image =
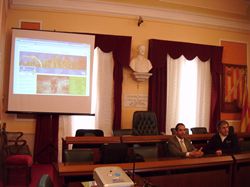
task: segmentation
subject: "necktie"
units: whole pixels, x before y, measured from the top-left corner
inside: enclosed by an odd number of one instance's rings
[[[186,147],[183,139],[181,139],[180,142],[180,144],[182,152],[187,152],[187,148]]]

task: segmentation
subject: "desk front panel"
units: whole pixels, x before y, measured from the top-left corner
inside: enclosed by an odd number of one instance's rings
[[[133,163],[111,164],[77,164],[73,165],[71,164],[67,165],[60,163],[55,165],[59,176],[63,178],[67,176],[92,176],[94,168],[98,167],[107,166],[118,166],[122,168],[131,172],[134,170],[135,173],[145,179],[160,187],[166,187],[166,183],[170,182],[177,186],[182,186],[183,182],[191,185],[185,185],[183,186],[195,187],[201,187],[202,181],[210,185],[209,187],[218,185],[230,187],[231,182],[233,160],[231,156],[222,156],[220,157],[209,157],[190,159],[172,159],[152,161],[141,162]],[[216,179],[220,178],[220,180]]]
[[[234,155],[235,160],[234,171],[234,187],[249,187],[250,185],[250,153],[242,153],[244,154],[240,154]]]
[[[180,187],[218,187],[216,186],[223,187],[230,187],[231,185],[231,177],[232,175],[231,170],[231,166],[229,165],[225,165],[221,166],[207,166],[196,168],[179,169],[162,171],[146,172],[139,173],[140,176],[150,183],[154,184],[158,187],[165,187],[169,186]]]

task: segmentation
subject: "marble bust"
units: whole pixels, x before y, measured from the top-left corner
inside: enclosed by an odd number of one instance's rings
[[[149,59],[148,61],[148,59],[144,57],[145,53],[145,46],[143,45],[139,45],[138,47],[137,56],[133,58],[132,59],[129,66],[130,66],[130,67],[134,72],[143,73],[147,73],[152,69],[152,65],[150,61]]]

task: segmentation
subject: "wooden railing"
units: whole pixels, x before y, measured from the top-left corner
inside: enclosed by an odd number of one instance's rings
[[[113,136],[105,137],[91,136],[71,137],[67,137],[62,139],[63,147],[64,149],[68,149],[69,144],[99,144],[118,143],[126,143],[130,144],[137,143],[137,144],[144,143],[154,143],[167,142],[172,135],[163,135],[143,136],[132,136],[127,135],[123,136]],[[211,139],[214,134],[213,133],[210,133],[206,134],[199,134],[187,135],[186,137],[195,143],[196,142],[205,142]],[[238,133],[236,134],[240,142],[241,141],[250,140],[250,133]]]

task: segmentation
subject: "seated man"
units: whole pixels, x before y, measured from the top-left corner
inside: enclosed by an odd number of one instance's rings
[[[223,154],[230,154],[239,152],[240,148],[239,147],[237,135],[229,133],[229,124],[228,122],[223,120],[224,121],[220,121],[217,125],[217,131],[218,131],[211,139],[206,147],[204,152],[207,154],[215,154],[219,156]]]
[[[175,128],[176,132],[176,135],[169,139],[168,143],[168,147],[169,151],[172,156],[189,157],[199,157],[203,156],[202,148],[198,150],[191,144],[191,141],[186,138],[185,137],[185,125],[182,123],[178,123]]]

